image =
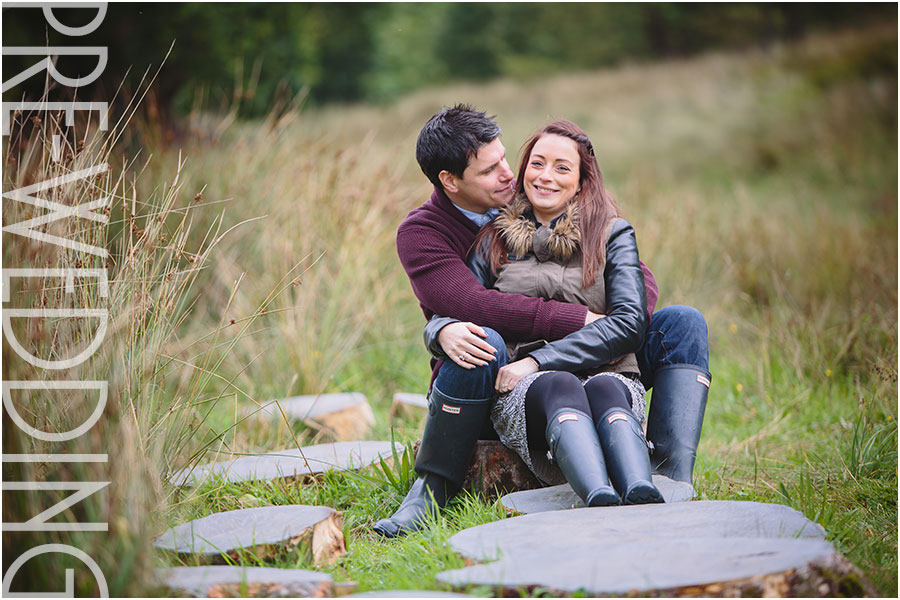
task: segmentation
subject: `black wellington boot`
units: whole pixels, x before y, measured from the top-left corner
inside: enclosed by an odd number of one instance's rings
[[[627,505],[636,504],[663,503],[664,499],[661,493],[652,482],[648,449],[640,424],[630,411],[620,408],[613,408],[604,413],[597,425],[597,431],[607,464],[611,481],[616,490],[620,493],[623,503]]]
[[[654,448],[651,457],[653,471],[675,480],[692,483],[692,474],[699,442],[711,378],[710,373],[692,365],[669,365],[655,372],[648,419],[647,436]]]
[[[419,476],[398,509],[391,517],[378,521],[372,528],[386,537],[394,537],[420,529],[424,520],[430,513],[437,512],[459,491],[464,481],[473,450],[490,412],[490,400],[462,400],[447,396],[434,387],[429,397],[429,412],[415,464],[415,468]]]
[[[547,442],[554,459],[574,491],[589,507],[619,505],[619,496],[610,484],[599,439],[590,417],[580,410],[564,408],[559,410],[549,419],[545,433]]]

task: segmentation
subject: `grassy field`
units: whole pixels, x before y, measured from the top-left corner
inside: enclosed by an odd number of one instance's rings
[[[292,502],[327,504],[344,512],[349,554],[328,569],[336,579],[358,581],[362,590],[434,588],[434,573],[464,564],[444,543],[455,531],[504,517],[500,507],[462,497],[428,530],[401,540],[384,541],[370,533],[370,524],[393,511],[406,489],[381,471],[327,476],[309,486],[212,484],[186,494],[164,484],[165,473],[194,463],[330,440],[324,431],[242,420],[243,411],[259,402],[304,393],[358,391],[366,394],[378,418],[370,439],[416,440],[421,423],[387,418],[395,391],[425,392],[430,372],[421,339],[422,315],[395,254],[394,233],[401,219],[431,193],[414,160],[414,140],[422,123],[442,106],[465,100],[496,114],[511,158],[528,134],[553,117],[573,120],[590,133],[608,186],[637,232],[640,251],[660,282],[660,306],[685,303],[701,309],[709,323],[713,380],[695,476],[700,498],[779,502],[796,508],[825,527],[832,542],[888,596],[897,594],[897,34],[895,25],[740,54],[723,54],[531,81],[449,86],[415,94],[387,107],[354,106],[293,110],[257,123],[198,113],[188,120],[184,134],[168,144],[148,121],[128,123],[122,143],[112,152],[95,141],[63,168],[52,164],[35,141],[6,149],[5,191],[108,155],[112,173],[75,192],[114,195],[106,234],[77,229],[109,247],[111,280],[111,327],[100,353],[80,370],[83,377],[110,380],[110,402],[102,425],[64,451],[115,452],[109,465],[22,465],[15,478],[111,479],[109,490],[83,503],[85,513],[110,520],[110,536],[51,534],[87,550],[110,575],[110,592],[133,595],[146,588],[151,568],[166,562],[152,552],[146,539],[174,523],[220,510]],[[4,265],[74,264],[71,253],[51,253],[5,237]],[[21,337],[44,349],[88,337],[84,329],[47,332],[22,328]],[[5,452],[51,452],[48,443],[6,438]],[[4,379],[28,379],[33,370],[16,362],[4,346]],[[32,514],[39,497],[23,494],[6,512]],[[33,412],[50,423],[75,417],[49,405]],[[303,553],[288,553],[274,560],[280,566],[307,566]],[[25,217],[28,207],[4,205],[6,224]],[[28,290],[20,302],[39,301],[46,287]],[[33,575],[51,581],[63,562]],[[19,553],[18,542],[4,539],[4,550]]]

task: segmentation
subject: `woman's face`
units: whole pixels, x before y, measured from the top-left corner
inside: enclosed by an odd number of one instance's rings
[[[548,134],[541,137],[535,144],[531,152],[523,178],[525,193],[533,208],[535,216],[541,223],[547,225],[554,218],[563,213],[568,202],[573,199],[579,188],[580,170],[580,159],[576,142],[569,138],[554,134]]]

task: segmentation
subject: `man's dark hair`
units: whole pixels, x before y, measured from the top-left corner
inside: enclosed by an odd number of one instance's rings
[[[468,165],[470,157],[475,156],[480,148],[498,138],[501,132],[493,117],[464,104],[458,104],[451,108],[444,108],[427,122],[420,132],[416,147],[416,158],[423,172],[434,185],[441,186],[438,176],[441,171],[445,170],[460,178]]]

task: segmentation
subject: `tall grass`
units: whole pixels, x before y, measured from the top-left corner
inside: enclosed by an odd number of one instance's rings
[[[31,118],[30,126],[18,124],[5,151],[4,192],[101,165],[109,165],[101,173],[36,194],[39,198],[65,205],[81,205],[104,197],[106,224],[68,217],[38,231],[108,250],[107,258],[28,238],[5,236],[4,267],[91,269],[106,271],[108,294],[102,294],[98,279],[75,278],[73,293],[66,293],[63,279],[55,275],[10,282],[10,308],[107,309],[109,317],[103,340],[87,361],[65,370],[47,370],[30,365],[4,344],[3,377],[5,381],[107,381],[110,391],[100,419],[88,432],[69,441],[50,441],[27,435],[4,418],[4,453],[63,455],[63,459],[4,464],[4,481],[42,482],[109,482],[108,486],[82,500],[50,522],[107,524],[100,532],[24,532],[3,536],[7,566],[28,548],[47,543],[67,544],[86,553],[100,565],[112,596],[138,593],[152,578],[153,557],[150,537],[159,529],[153,517],[173,496],[162,484],[165,474],[223,438],[223,430],[210,430],[206,421],[215,403],[226,395],[245,394],[221,373],[221,361],[242,334],[223,339],[223,317],[202,327],[187,327],[200,299],[198,277],[209,265],[211,253],[236,226],[224,227],[221,215],[210,218],[198,232],[193,219],[202,208],[182,191],[179,163],[163,186],[148,195],[138,194],[135,183],[140,171],[134,164],[117,164],[113,143],[121,130],[103,133],[86,126],[75,136],[80,142],[68,146],[60,161],[51,160],[50,136],[61,132],[58,121]],[[98,318],[14,318],[12,330],[27,352],[53,361],[76,355],[99,335]],[[12,401],[27,424],[45,432],[67,432],[85,422],[97,405],[98,395],[69,390],[61,392],[12,393]],[[54,591],[64,584],[66,568],[76,568],[75,592],[92,595],[103,588],[78,561],[64,554],[27,561],[13,581],[13,589]],[[65,499],[73,492],[4,490],[4,522],[22,522]],[[18,223],[42,213],[28,204],[5,200],[4,224]],[[89,463],[67,458],[73,454],[102,454],[107,459]],[[210,311],[226,311],[233,296]]]
[[[608,186],[637,230],[640,252],[660,282],[660,304],[689,303],[705,313],[710,327],[713,382],[695,478],[701,497],[785,502],[824,524],[835,544],[890,596],[897,590],[897,147],[896,27],[890,25],[741,54],[725,54],[532,81],[450,86],[415,94],[389,107],[349,106],[292,111],[262,122],[219,121],[197,114],[186,124],[188,135],[175,145],[144,147],[141,177],[100,183],[116,197],[107,243],[114,251],[110,312],[117,319],[95,367],[117,392],[103,435],[90,448],[115,441],[120,460],[112,463],[111,546],[97,551],[131,557],[129,572],[146,575],[149,553],[143,536],[165,527],[150,515],[158,507],[165,522],[259,502],[318,501],[345,510],[351,553],[334,572],[336,578],[360,580],[363,589],[434,586],[430,573],[458,565],[440,550],[417,575],[398,568],[447,538],[432,531],[397,543],[377,540],[368,528],[400,499],[389,484],[342,477],[305,489],[217,485],[176,500],[162,478],[171,469],[236,453],[270,450],[326,439],[321,432],[279,424],[264,428],[240,416],[258,402],[300,393],[363,391],[375,408],[377,423],[371,438],[416,439],[419,423],[387,419],[393,391],[426,391],[429,373],[420,334],[423,318],[393,249],[396,226],[431,190],[412,159],[415,137],[423,122],[442,106],[466,100],[497,114],[511,158],[527,135],[550,118],[571,118],[591,134]],[[461,500],[444,525],[500,518],[494,509]],[[4,182],[7,189],[36,169],[56,168],[22,159]],[[23,264],[29,247],[5,242],[6,264]],[[146,578],[120,575],[119,592],[138,590]],[[20,378],[14,360],[5,349],[4,378]]]

